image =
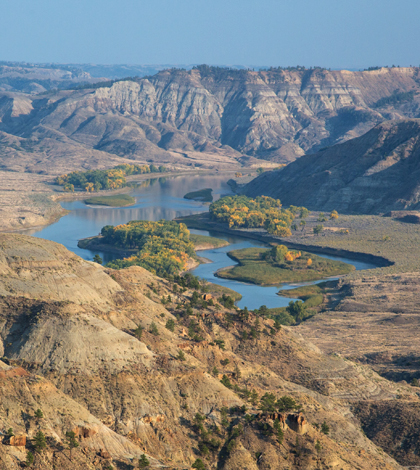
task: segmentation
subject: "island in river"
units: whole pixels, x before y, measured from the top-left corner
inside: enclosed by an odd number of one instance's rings
[[[217,272],[217,276],[222,278],[243,281],[265,286],[272,286],[281,284],[287,282],[301,282],[312,281],[339,275],[347,274],[356,269],[353,265],[340,261],[333,260],[321,257],[311,253],[294,251],[290,251],[283,245],[277,245],[271,249],[267,248],[247,248],[229,252],[228,256],[238,263],[238,265],[222,269]],[[284,252],[276,256],[276,252],[280,252],[282,248]]]

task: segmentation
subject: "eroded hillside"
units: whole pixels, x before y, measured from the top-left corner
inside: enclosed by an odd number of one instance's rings
[[[24,236],[0,235],[0,283],[1,381],[0,430],[6,435],[10,427],[17,438],[4,437],[0,449],[1,468],[17,469],[33,446],[32,439],[40,429],[47,437],[47,449],[36,455],[36,468],[49,470],[55,468],[132,468],[144,452],[153,467],[188,468],[200,457],[206,468],[237,469],[327,468],[336,469],[397,469],[401,466],[366,437],[350,407],[350,401],[391,401],[401,396],[415,404],[419,402],[411,387],[393,383],[378,375],[367,365],[359,365],[335,355],[327,355],[289,328],[276,329],[271,320],[225,308],[214,299],[203,302],[191,287],[185,290],[138,267],[114,271],[80,259],[60,245]],[[262,398],[266,393],[293,398],[298,403],[285,412],[270,411],[270,400]],[[73,429],[81,446],[74,449],[71,463],[64,435]],[[284,434],[283,442],[273,430],[280,425]],[[329,426],[328,434],[321,432],[323,422]],[[36,416],[36,409],[42,410],[42,417]]]
[[[209,167],[243,164],[258,165],[256,158],[280,162],[289,162],[306,153],[359,136],[384,120],[419,117],[419,68],[385,68],[365,72],[330,71],[322,69],[294,70],[273,69],[266,71],[232,70],[214,67],[201,66],[189,71],[172,69],[134,81],[120,81],[104,88],[66,91],[38,96],[25,96],[5,93],[0,97],[3,167],[45,172],[53,163],[58,173],[82,167],[94,168],[119,156],[136,160]]]
[[[406,119],[386,122],[379,125],[361,137],[330,147],[312,155],[307,155],[288,165],[284,170],[263,174],[244,187],[243,192],[249,196],[265,195],[281,199],[284,205],[302,205],[313,210],[337,210],[344,213],[367,214],[376,214],[396,210],[418,209],[420,205],[420,119]]]

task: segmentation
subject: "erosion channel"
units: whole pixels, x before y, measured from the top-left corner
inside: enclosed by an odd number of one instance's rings
[[[147,220],[156,221],[162,219],[171,220],[178,217],[200,213],[208,210],[208,204],[182,198],[186,193],[204,188],[212,188],[214,201],[226,194],[232,194],[230,187],[226,183],[226,175],[182,175],[184,176],[154,178],[141,182],[128,194],[135,199],[135,204],[128,207],[108,207],[87,205],[82,201],[62,202],[63,208],[71,212],[52,225],[36,230],[25,231],[24,233],[60,243],[84,259],[92,261],[94,254],[99,254],[105,263],[119,256],[111,253],[85,250],[77,246],[78,240],[97,235],[104,225],[117,225],[133,220]],[[208,235],[227,240],[230,246],[202,251],[197,254],[212,262],[202,264],[194,270],[194,274],[210,282],[228,287],[242,295],[242,299],[237,303],[239,307],[258,308],[262,305],[272,308],[286,306],[291,299],[277,295],[277,291],[294,288],[300,285],[313,284],[323,280],[302,283],[284,284],[280,287],[266,287],[215,277],[215,272],[234,263],[227,255],[229,251],[245,248],[266,246],[263,242],[205,231],[191,230],[192,233]],[[327,255],[319,255],[327,258],[346,262],[355,266],[356,270],[371,269],[377,267],[370,263]]]

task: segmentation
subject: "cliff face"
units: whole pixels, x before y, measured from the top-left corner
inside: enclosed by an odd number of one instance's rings
[[[36,170],[42,168],[47,156],[55,159],[64,153],[72,159],[77,151],[86,166],[96,166],[99,159],[110,159],[116,155],[133,159],[210,166],[243,163],[259,165],[253,157],[280,162],[289,162],[306,153],[362,135],[377,124],[385,120],[419,116],[419,68],[396,68],[362,72],[315,70],[291,71],[282,70],[260,71],[231,70],[202,66],[189,71],[169,70],[160,72],[153,77],[116,82],[112,86],[93,90],[76,90],[23,98],[12,94],[4,94],[0,101],[0,130],[12,135],[18,135],[25,139],[11,148],[37,154]]]
[[[264,195],[280,198],[284,205],[302,205],[314,210],[336,210],[347,213],[379,213],[404,209],[416,209],[420,207],[420,120],[409,120],[389,121],[379,125],[363,136],[314,154],[305,156],[294,162],[281,171],[269,172],[260,176],[244,187],[243,192],[248,196]]]

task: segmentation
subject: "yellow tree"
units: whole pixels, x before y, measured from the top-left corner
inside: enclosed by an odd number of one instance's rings
[[[94,189],[94,184],[92,183],[87,183],[85,187],[86,191],[88,192],[92,192]]]

